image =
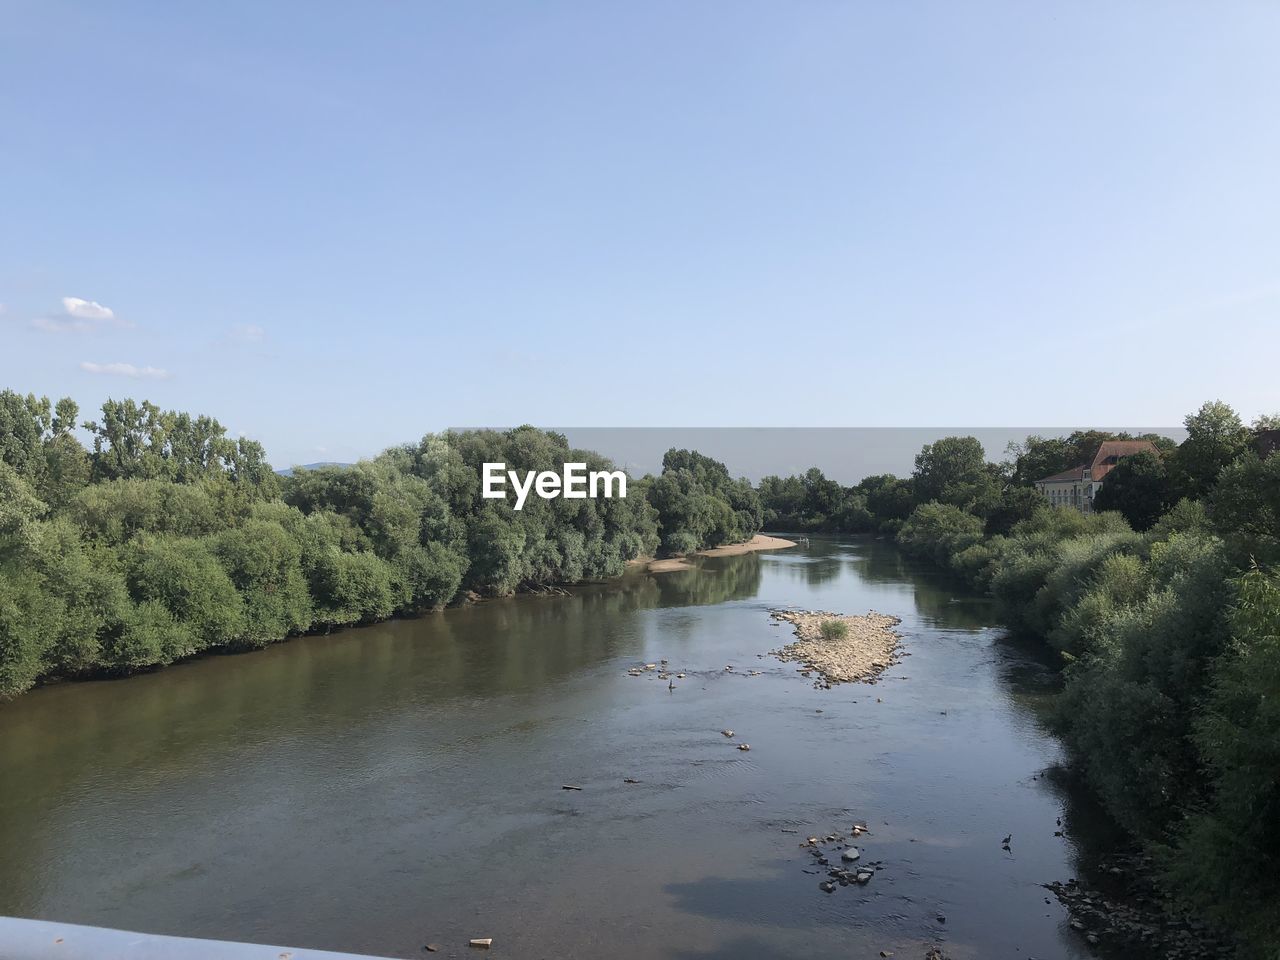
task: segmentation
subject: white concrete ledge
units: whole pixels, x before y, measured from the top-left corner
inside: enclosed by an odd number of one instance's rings
[[[330,960],[387,960],[348,953],[137,933],[97,927],[19,918],[0,917],[0,956],[7,960],[178,960]]]

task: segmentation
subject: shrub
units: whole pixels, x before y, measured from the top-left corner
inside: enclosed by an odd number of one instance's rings
[[[849,631],[849,626],[847,622],[840,620],[825,620],[820,623],[819,628],[820,633],[823,638],[829,641],[845,639],[848,635]]]
[[[983,535],[983,521],[955,506],[930,501],[916,508],[897,532],[896,540],[908,553],[929,559],[941,566],[949,566],[952,557],[979,543]]]

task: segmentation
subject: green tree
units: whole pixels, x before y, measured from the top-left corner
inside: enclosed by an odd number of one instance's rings
[[[859,485],[859,489],[863,492],[867,509],[880,526],[901,524],[916,506],[914,486],[910,480],[902,479],[889,474],[866,477]]]
[[[1030,519],[1038,510],[1052,509],[1043,495],[1033,488],[1010,485],[1004,489],[986,519],[985,530],[988,536],[1002,535],[1010,532],[1015,525],[1022,521]]]
[[[215,557],[208,540],[185,537],[143,537],[131,544],[127,557],[128,581],[131,595],[140,603],[157,602],[163,605],[176,622],[188,630],[193,642],[183,655],[207,648],[228,645],[245,632],[245,613],[244,604],[234,585]]]
[[[7,540],[27,544],[36,536],[36,523],[47,511],[47,505],[38,499],[31,487],[15,469],[4,461],[0,461],[0,552]]]
[[[1250,562],[1280,563],[1280,452],[1273,452],[1265,461],[1248,452],[1222,470],[1208,500],[1213,526],[1234,548],[1238,561],[1242,564]]]
[[[930,559],[940,566],[949,566],[953,556],[980,542],[983,536],[983,521],[956,506],[930,501],[915,508],[897,533],[897,542],[909,553]]]
[[[1247,450],[1250,435],[1233,409],[1221,401],[1205,402],[1195,413],[1187,416],[1184,421],[1188,436],[1178,448],[1171,464],[1179,495],[1189,497],[1202,497],[1208,492],[1223,469]]]
[[[945,437],[932,444],[925,445],[915,459],[915,469],[912,478],[917,502],[935,501],[961,507],[986,499],[995,481],[986,469],[985,454],[981,444],[974,436],[960,437]]]
[[[243,626],[234,640],[239,646],[259,647],[305,630],[312,624],[312,602],[301,567],[301,550],[297,541],[277,522],[252,518],[239,527],[222,532],[214,538],[211,548],[244,601]]]
[[[1147,530],[1167,513],[1175,499],[1173,485],[1163,460],[1150,452],[1140,452],[1121,459],[1106,475],[1105,482],[1095,495],[1094,509],[1098,511],[1118,510],[1135,530]]]
[[[1280,882],[1274,867],[1280,856],[1280,753],[1280,593],[1280,579],[1255,567],[1237,581],[1237,598],[1229,614],[1231,645],[1221,660],[1213,678],[1207,708],[1195,724],[1195,741],[1210,779],[1210,800],[1192,812],[1172,858],[1170,873],[1182,893],[1226,923],[1274,945],[1274,918],[1280,914]]]

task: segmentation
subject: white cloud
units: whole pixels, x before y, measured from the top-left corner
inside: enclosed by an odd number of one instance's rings
[[[79,319],[95,321],[109,321],[115,319],[115,314],[113,310],[95,301],[89,301],[75,297],[62,297],[62,303],[67,314],[72,317]]]
[[[232,337],[237,340],[248,343],[258,343],[263,341],[266,335],[265,330],[260,326],[253,324],[235,324],[232,328]]]
[[[133,325],[129,322],[118,318],[112,309],[100,303],[76,297],[62,297],[63,313],[38,317],[31,321],[31,325],[39,329],[54,332],[88,332],[108,327],[127,328]]]
[[[138,379],[168,379],[171,375],[167,370],[151,366],[140,367],[129,363],[109,363],[103,364],[86,361],[80,363],[81,369],[89,373],[120,376]]]

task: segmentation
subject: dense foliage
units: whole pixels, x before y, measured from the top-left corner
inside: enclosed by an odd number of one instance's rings
[[[570,450],[564,436],[530,428],[431,435],[352,467],[300,470],[285,479],[272,472],[261,446],[246,439],[231,440],[218,422],[128,400],[105,402],[100,418],[80,425],[91,438],[88,450],[76,439],[77,405],[2,391],[0,395],[0,696],[13,696],[45,677],[125,672],[164,664],[208,650],[254,648],[296,634],[430,610],[471,594],[491,596],[621,573],[626,561],[657,550],[660,514],[644,497],[546,500],[532,496],[518,513],[509,501],[480,498],[481,463],[504,460],[510,469],[559,470],[566,461],[584,461],[591,470],[613,466],[591,452]],[[739,536],[758,525],[758,498],[731,482],[718,487],[703,477],[694,493],[711,499],[699,508],[717,518],[716,524],[673,527],[669,540],[690,531],[695,546]],[[695,468],[708,475],[721,465],[686,459],[674,472]]]
[[[646,499],[657,511],[663,550],[674,555],[750,539],[762,526],[762,509],[760,496],[747,479],[733,479],[724,464],[693,451],[670,449],[664,456],[662,474],[655,478],[646,478]]]
[[[759,486],[763,525],[767,529],[812,532],[859,532],[871,529],[872,517],[868,507],[866,492],[857,488],[847,488],[823,475],[822,471],[815,467],[807,471],[803,476],[783,478],[772,476],[764,477]]]

